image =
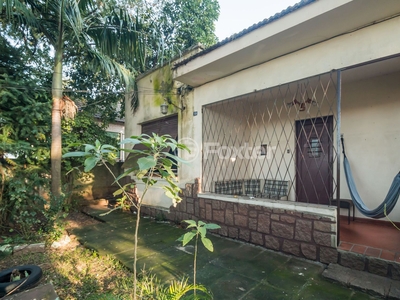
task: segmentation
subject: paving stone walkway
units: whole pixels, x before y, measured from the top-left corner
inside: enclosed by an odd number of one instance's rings
[[[219,237],[208,235],[214,245],[214,253],[208,252],[202,245],[199,247],[197,281],[203,284],[213,292],[214,298],[218,300],[253,299],[344,299],[348,300],[365,299],[379,299],[366,294],[327,280],[321,276],[325,266],[321,264],[299,259],[274,252],[258,247]],[[150,269],[163,281],[175,279],[180,279],[184,276],[193,278],[193,246],[182,247],[181,243],[175,240],[186,231],[168,223],[159,222],[146,218],[142,218],[140,227],[138,255],[138,267]],[[135,216],[129,213],[117,211],[100,218],[105,222],[76,229],[72,231],[85,246],[96,250],[102,255],[111,254],[129,268],[133,268],[133,237],[135,222]],[[99,217],[99,211],[91,208],[90,214]]]

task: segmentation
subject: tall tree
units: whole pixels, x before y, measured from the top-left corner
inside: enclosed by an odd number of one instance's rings
[[[70,49],[69,54],[85,55],[91,66],[94,70],[104,69],[107,73],[120,76],[128,85],[132,80],[132,74],[116,58],[124,58],[128,61],[134,61],[140,39],[138,33],[136,20],[129,14],[130,10],[125,7],[109,5],[115,3],[92,0],[0,0],[0,18],[9,22],[14,30],[35,39],[39,39],[51,44],[54,49],[54,64],[52,82],[52,110],[51,151],[51,174],[52,180],[51,189],[53,196],[57,197],[61,196],[61,157],[62,153],[61,122],[63,87],[63,61],[66,49]]]
[[[140,56],[146,60],[141,62],[145,70],[155,67],[159,64],[167,61],[182,54],[183,51],[190,47],[199,43],[206,47],[206,48],[216,43],[218,40],[215,34],[215,23],[218,19],[219,15],[219,4],[217,0],[159,0],[149,1],[141,1],[141,7],[137,14],[141,16],[143,30],[148,33],[145,37],[146,41],[142,46],[142,50],[146,55]]]
[[[199,42],[208,46],[215,42],[214,23],[218,19],[219,7],[217,0],[166,0],[156,1],[142,0],[110,1],[88,0],[0,0],[0,23],[9,24],[14,32],[18,32],[27,43],[52,45],[54,52],[52,87],[51,174],[53,196],[61,195],[61,147],[62,143],[61,120],[63,92],[63,76],[66,64],[69,70],[77,69],[88,84],[91,79],[90,72],[104,76],[108,81],[114,83],[118,81],[124,84],[128,93],[132,90],[133,76],[146,70],[181,53],[184,49]],[[100,85],[92,89],[97,89]]]
[[[4,159],[6,154],[11,154],[17,157],[16,162],[21,165],[34,165],[38,167],[46,168],[48,163],[48,149],[50,142],[48,138],[49,134],[50,114],[49,92],[48,90],[50,79],[46,74],[45,70],[37,66],[35,68],[26,63],[27,57],[31,58],[33,53],[29,53],[11,45],[7,39],[0,35],[0,160]],[[46,57],[46,51],[39,50],[34,53],[40,57]],[[44,72],[44,74],[38,74],[39,70]]]

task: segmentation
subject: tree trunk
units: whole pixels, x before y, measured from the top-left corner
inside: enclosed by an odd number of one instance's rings
[[[51,155],[51,192],[54,197],[59,197],[61,194],[61,166],[62,146],[61,123],[61,111],[60,111],[62,95],[62,46],[60,49],[56,49],[55,58],[55,62],[53,74],[52,89],[52,124]]]
[[[62,84],[62,76],[63,44],[63,19],[64,1],[61,1],[59,11],[58,37],[55,47],[55,59],[52,82],[52,126],[51,153],[50,157],[51,159],[51,188],[52,196],[58,198],[61,196],[61,167],[62,145],[61,122],[61,104],[63,87]]]

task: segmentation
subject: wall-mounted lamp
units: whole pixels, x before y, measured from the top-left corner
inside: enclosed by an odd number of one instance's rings
[[[175,104],[169,99],[164,99],[165,101],[164,103],[160,105],[160,110],[163,115],[166,115],[168,112],[168,106],[171,105],[175,107],[176,108],[181,109],[179,110],[184,111],[186,107],[182,105],[182,107],[180,107]]]

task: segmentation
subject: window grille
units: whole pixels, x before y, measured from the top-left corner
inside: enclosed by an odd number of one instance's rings
[[[318,76],[274,87],[203,106],[203,123],[202,192],[236,195],[242,195],[259,198],[271,198],[271,193],[264,193],[265,186],[278,186],[285,188],[272,198],[284,198],[290,201],[298,201],[310,203],[329,204],[336,191],[337,186],[335,173],[337,156],[336,138],[337,120],[337,83],[336,72]]]

